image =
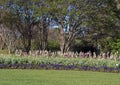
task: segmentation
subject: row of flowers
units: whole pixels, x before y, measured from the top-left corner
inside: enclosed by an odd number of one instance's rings
[[[0,69],[45,69],[49,70],[47,69],[51,70],[49,69],[58,70],[77,70],[88,71],[92,71],[107,72],[111,72],[120,73],[120,68],[118,67],[114,68],[112,67],[100,66],[102,67],[90,66],[81,66],[67,65],[68,66],[56,64],[46,65],[44,64],[40,65],[26,64],[7,64],[9,65],[4,64],[0,64]]]
[[[8,57],[10,56],[4,57],[6,56],[0,56],[0,68],[2,69],[6,68],[21,69],[50,69],[65,70],[84,70],[97,71],[112,72],[120,72],[120,62],[118,61],[109,60],[103,59],[95,59],[89,58],[85,59],[81,58],[63,58],[55,57],[57,58],[53,57],[52,58],[40,57],[22,57],[14,56]]]

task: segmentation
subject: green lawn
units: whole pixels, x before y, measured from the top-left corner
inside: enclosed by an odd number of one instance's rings
[[[0,85],[120,85],[120,74],[116,73],[105,73],[97,72],[81,71],[67,71],[51,70],[13,70],[9,69],[5,70],[1,69],[0,72]]]

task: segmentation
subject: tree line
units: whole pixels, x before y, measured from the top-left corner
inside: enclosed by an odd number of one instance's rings
[[[49,50],[54,51],[59,50],[63,53],[70,51],[80,51],[78,50],[87,51],[92,50],[97,52],[100,51],[106,52],[109,51],[114,53],[115,52],[120,52],[120,1],[118,0],[1,0],[0,5],[0,49],[5,50],[3,49],[8,49],[10,53],[14,53],[16,49],[21,49],[26,52],[29,53],[30,50]]]

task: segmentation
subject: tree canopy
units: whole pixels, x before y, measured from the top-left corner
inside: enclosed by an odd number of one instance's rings
[[[78,39],[81,41],[82,44],[79,43],[79,45],[82,45],[86,43],[82,43],[83,42],[87,42],[87,44],[94,47],[98,50],[99,49],[103,51],[111,51],[117,49],[119,52],[119,48],[116,48],[115,44],[113,45],[114,42],[119,43],[120,35],[120,1],[118,0],[1,0],[0,5],[0,22],[1,26],[5,26],[7,29],[5,30],[10,30],[15,36],[16,34],[15,40],[13,39],[16,42],[20,44],[14,44],[15,48],[13,49],[20,48],[21,48],[28,53],[32,48],[33,44],[35,44],[37,48],[34,49],[44,50],[48,50],[49,42],[51,42],[48,37],[53,36],[51,35],[53,34],[49,35],[49,30],[51,29],[56,30],[53,26],[57,26],[57,30],[52,33],[56,32],[58,35],[56,39],[59,41],[57,48],[59,47],[62,53],[63,53],[73,49],[72,48],[75,44]],[[2,32],[1,37],[5,37]],[[52,28],[50,28],[51,24],[53,24]]]

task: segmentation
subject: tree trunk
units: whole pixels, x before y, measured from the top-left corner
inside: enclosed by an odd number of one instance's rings
[[[31,45],[32,35],[30,31],[29,32],[28,34],[24,33],[23,35],[23,39],[24,51],[28,53],[29,53],[29,52],[31,49]]]
[[[60,47],[61,53],[64,53],[65,49],[65,34],[63,29],[60,25],[59,32],[60,34],[59,35]]]
[[[76,35],[75,36],[74,32],[70,32],[67,34],[65,33],[63,28],[60,26],[59,30],[60,34],[59,36],[60,40],[59,38],[60,42],[60,49],[62,53],[64,53],[68,52],[71,46],[71,44],[74,40]]]
[[[40,46],[40,50],[46,50],[47,48],[47,44],[48,36],[48,32],[46,19],[47,18],[43,17],[43,21],[39,24],[39,28],[40,34],[39,33],[40,38],[39,36]]]

